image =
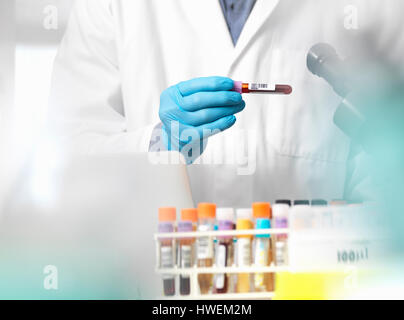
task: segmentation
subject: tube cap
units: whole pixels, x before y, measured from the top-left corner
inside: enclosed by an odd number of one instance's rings
[[[238,219],[237,222],[236,229],[239,230],[248,230],[253,229],[253,224],[251,220],[247,219]],[[249,235],[245,235],[247,236],[238,236],[241,238],[250,238],[253,236]]]
[[[190,208],[188,209],[183,209],[181,212],[181,219],[182,221],[186,221],[197,222],[198,218],[198,211],[199,210]]]
[[[242,209],[237,209],[236,212],[237,219],[247,219],[252,220],[253,218],[253,213],[252,208],[240,208]]]
[[[258,203],[253,203],[252,207],[253,209],[253,217],[256,219],[271,219],[272,215],[272,213],[270,203],[266,203],[264,202],[260,203],[256,202]]]
[[[170,233],[174,232],[174,227],[173,223],[169,222],[162,222],[158,224],[158,231],[161,233]],[[163,238],[162,240],[164,240]]]
[[[290,209],[289,205],[285,204],[275,204],[272,209],[273,215],[274,218],[283,217],[288,217],[289,209]]]
[[[176,208],[172,207],[162,207],[164,208],[159,208],[159,214],[158,212],[160,222],[175,222],[176,220]]]
[[[244,84],[240,81],[234,81],[234,86],[233,91],[237,92],[241,94],[242,94],[242,84]]]
[[[193,226],[191,221],[180,221],[178,224],[178,232],[192,232],[193,230]]]
[[[231,220],[220,220],[218,226],[218,230],[224,231],[228,231],[233,230],[233,221]]]
[[[311,205],[314,206],[327,206],[328,204],[329,203],[325,200],[321,199],[314,199],[311,201]]]
[[[305,205],[310,205],[310,201],[308,200],[295,200],[294,202],[294,206]]]
[[[271,228],[271,224],[269,219],[258,219],[256,223],[256,229],[269,229]],[[270,238],[270,235],[268,234],[265,234],[261,235],[256,235],[257,238]]]
[[[238,219],[237,221],[237,225],[236,229],[239,230],[248,230],[253,228],[253,224],[251,220],[247,219]]]
[[[208,218],[214,219],[216,216],[216,205],[211,203],[200,203],[198,206],[198,217],[199,219]]]
[[[347,204],[348,203],[344,200],[340,199],[335,199],[331,201],[330,204],[332,206],[343,206]]]
[[[276,200],[276,202],[274,203],[279,204],[285,204],[289,206],[289,208],[292,204],[292,201],[290,200],[282,199],[280,200]]]
[[[218,221],[234,221],[234,209],[232,208],[218,208],[216,212],[216,216]]]

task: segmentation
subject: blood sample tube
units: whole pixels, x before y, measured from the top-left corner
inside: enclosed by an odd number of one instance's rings
[[[198,205],[198,231],[203,232],[209,231],[213,231],[214,229],[216,214],[216,205],[209,203],[202,203]],[[210,237],[200,237],[197,241],[197,263],[198,267],[212,267],[214,254],[213,242]],[[198,281],[200,289],[201,294],[207,294],[212,289],[213,275],[211,274],[198,274]]]
[[[251,207],[249,208],[240,208],[236,210],[236,222],[239,220],[249,220],[252,224],[253,218],[253,211]],[[232,274],[231,277],[229,292],[237,292],[237,288],[238,274]],[[233,241],[234,245],[234,264],[237,265],[238,259],[238,251],[237,247],[238,237],[234,237]],[[238,229],[236,223],[234,229]]]
[[[237,247],[237,267],[248,267],[251,265],[252,257],[252,235],[246,235],[244,236],[238,236]],[[249,273],[239,273],[237,281],[237,292],[242,293],[250,292],[251,288],[251,277]],[[253,222],[247,219],[237,219],[237,230],[248,230],[253,228]]]
[[[230,235],[230,237],[219,237],[217,246],[215,259],[215,263],[217,267],[227,267],[233,265],[233,239]],[[218,228],[219,231],[230,231],[234,229],[234,210],[231,208],[220,208],[217,210]],[[228,274],[217,274],[214,281],[215,287],[215,292],[220,294],[228,292],[230,287],[230,278]]]
[[[189,208],[187,209],[182,209],[181,214],[181,221],[187,222],[191,222],[192,226],[192,231],[197,231],[198,221],[198,213],[197,209],[193,208]],[[192,255],[192,263],[194,264],[196,261],[196,259],[195,238],[193,238],[192,241],[193,248]]]
[[[288,241],[288,234],[280,234],[275,236],[275,261],[277,266],[284,266],[288,264],[288,247],[287,249]],[[284,229],[288,228],[288,219],[290,206],[288,204],[278,203],[273,206],[273,227],[276,229]]]
[[[160,267],[166,269],[173,268],[175,259],[174,260],[173,238],[165,238],[161,239],[160,246]],[[174,232],[174,226],[176,219],[176,208],[159,208],[159,224],[158,229],[160,233],[170,233]],[[164,274],[163,278],[164,296],[171,296],[175,295],[175,276],[172,274]]]
[[[265,267],[271,265],[272,261],[271,242],[271,238],[270,234],[264,234],[262,235],[256,235],[254,242],[254,265],[258,267]],[[254,276],[254,283],[255,291],[267,291],[272,292],[274,289],[273,273],[256,273]],[[269,219],[258,219],[256,223],[256,230],[271,229],[271,223]]]
[[[181,238],[179,244],[179,264],[181,268],[191,268],[193,265],[193,242],[194,242],[192,238]],[[180,295],[190,295],[190,275],[180,275]],[[188,221],[180,221],[178,225],[178,232],[192,232],[193,230],[192,222]]]
[[[272,217],[272,211],[271,204],[267,202],[258,202],[252,204],[253,211],[253,215],[256,229],[262,229],[262,225],[259,225],[258,222],[262,223],[263,220],[267,220],[271,221]],[[267,243],[268,250],[267,254],[268,264],[269,266],[273,261],[273,245],[271,236],[264,239],[259,239],[255,242],[255,246],[261,242]],[[274,275],[271,273],[265,275],[265,285],[270,292],[273,288],[274,280]]]
[[[291,86],[289,85],[278,84],[270,85],[272,84],[258,83],[245,83],[238,81],[234,81],[234,88],[233,90],[242,94],[244,93],[259,94],[272,94],[289,95],[291,94],[293,90]]]

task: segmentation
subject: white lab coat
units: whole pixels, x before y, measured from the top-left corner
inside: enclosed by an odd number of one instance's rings
[[[63,146],[75,152],[100,153],[147,152],[153,128],[158,124],[159,96],[164,89],[181,81],[203,76],[220,75],[247,82],[256,82],[290,84],[295,89],[292,96],[261,96],[245,95],[246,109],[237,116],[238,121],[233,128],[210,139],[207,148],[200,161],[205,163],[214,158],[216,162],[208,164],[195,164],[188,168],[195,202],[204,201],[215,202],[222,206],[249,206],[252,201],[272,201],[278,198],[321,198],[330,199],[343,197],[346,190],[354,191],[362,182],[362,176],[348,171],[350,140],[332,123],[333,113],[340,99],[324,81],[312,75],[306,68],[306,55],[310,47],[319,42],[331,43],[342,54],[350,54],[348,40],[360,32],[371,29],[378,45],[388,47],[397,41],[393,36],[401,29],[398,2],[383,6],[380,1],[258,0],[235,47],[234,47],[218,0],[78,0],[55,64],[51,104],[50,122],[56,130],[55,135],[65,137]],[[245,140],[252,149],[257,145],[247,168],[233,156],[246,148]],[[355,21],[348,20],[353,8],[347,5],[356,5],[359,30],[355,30]]]

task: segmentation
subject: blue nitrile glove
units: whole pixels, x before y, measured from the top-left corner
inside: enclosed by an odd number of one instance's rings
[[[185,156],[187,163],[191,163],[202,154],[205,148],[208,137],[223,131],[233,126],[236,121],[234,114],[241,112],[245,108],[245,104],[240,93],[231,91],[234,86],[233,80],[223,77],[207,77],[205,78],[198,78],[180,83],[165,90],[161,95],[159,115],[163,124],[162,133],[162,137],[167,150],[179,151]]]

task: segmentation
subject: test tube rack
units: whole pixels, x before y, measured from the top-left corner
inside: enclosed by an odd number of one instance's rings
[[[153,236],[156,243],[156,258],[157,264],[156,269],[156,273],[161,275],[165,274],[180,275],[190,275],[191,291],[189,295],[184,296],[177,294],[171,297],[162,297],[162,299],[170,300],[171,299],[194,300],[260,300],[271,300],[274,296],[274,292],[258,292],[238,293],[212,294],[200,294],[199,290],[198,277],[199,274],[231,274],[248,273],[252,274],[257,273],[270,273],[285,272],[289,271],[289,266],[275,266],[273,265],[265,267],[252,265],[247,267],[239,267],[235,266],[223,267],[214,266],[206,268],[202,268],[195,265],[190,268],[181,268],[177,266],[173,268],[160,268],[160,240],[169,238],[173,240],[176,249],[176,242],[182,239],[191,238],[195,239],[203,237],[208,237],[212,241],[220,237],[234,237],[250,235],[250,236],[263,235],[269,235],[273,236],[281,234],[289,234],[289,229],[253,229],[249,230],[218,231],[175,233],[158,233]]]

